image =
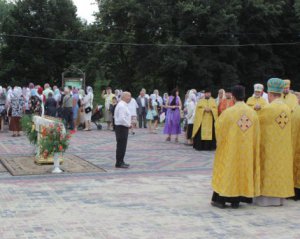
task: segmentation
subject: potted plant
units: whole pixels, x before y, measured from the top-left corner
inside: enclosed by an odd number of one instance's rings
[[[50,156],[53,156],[54,162],[54,168],[53,173],[58,173],[62,172],[59,167],[59,156],[63,154],[67,149],[69,145],[70,138],[70,134],[63,132],[62,128],[61,128],[60,124],[56,123],[57,124],[52,124],[47,127],[43,127],[42,132],[41,130],[40,145],[40,151],[44,158],[46,158]]]

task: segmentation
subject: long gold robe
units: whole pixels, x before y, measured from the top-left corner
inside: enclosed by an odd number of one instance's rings
[[[264,98],[260,97],[258,98],[253,96],[249,98],[248,97],[247,104],[247,105],[254,109],[256,105],[258,105],[262,108],[261,109],[267,104],[267,102]],[[261,110],[257,111],[258,112]]]
[[[284,102],[285,103],[288,105],[292,112],[297,105],[298,107],[298,100],[297,96],[291,93],[289,93],[286,95],[282,94],[281,98]]]
[[[225,110],[217,120],[215,126],[217,142],[217,146],[214,163],[212,183],[213,190],[221,196],[230,197],[242,196],[251,198],[260,195],[260,156],[259,152],[260,134],[258,117],[255,111],[249,107],[243,102],[237,102],[235,105]]]
[[[291,110],[281,99],[277,99],[265,106],[261,111],[259,115],[261,135],[261,141],[260,145],[261,155],[260,157],[261,161],[261,196],[284,198],[294,196],[293,167],[292,137],[291,132]]]
[[[208,99],[201,99],[198,103],[195,110],[195,115],[194,122],[192,138],[193,137],[194,138],[201,126],[201,140],[212,140],[213,129],[214,125],[213,124],[213,120],[216,120],[218,116],[218,111],[217,106],[215,101],[212,97]],[[212,112],[205,112],[205,108],[210,108]]]
[[[292,138],[293,146],[294,164],[294,182],[295,188],[299,188],[300,190],[300,107],[299,105],[295,107],[293,112],[292,115]]]

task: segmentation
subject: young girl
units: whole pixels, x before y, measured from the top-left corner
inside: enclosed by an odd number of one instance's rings
[[[156,102],[151,99],[152,98],[149,98],[148,105],[148,111],[146,117],[147,120],[149,124],[148,123],[149,128],[149,132],[152,133],[157,133],[153,131],[156,129],[153,126],[152,128],[152,123],[154,123],[154,126],[157,122],[157,117],[158,115],[157,110],[157,106]]]

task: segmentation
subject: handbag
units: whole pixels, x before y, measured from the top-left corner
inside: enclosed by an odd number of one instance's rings
[[[166,117],[165,112],[163,112],[160,116],[160,123],[163,123],[165,121]]]
[[[87,114],[91,112],[92,111],[91,107],[87,107],[86,109],[85,107],[85,113]]]

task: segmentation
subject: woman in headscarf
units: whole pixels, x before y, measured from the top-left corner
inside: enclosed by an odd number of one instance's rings
[[[193,91],[189,91],[189,93],[187,101],[187,107],[186,105],[187,111],[186,117],[187,123],[187,129],[186,133],[187,143],[186,145],[191,146],[193,146],[193,142],[192,135],[193,130],[194,116],[196,104],[196,96],[194,92]]]
[[[73,105],[72,109],[73,113],[74,131],[77,131],[77,122],[79,107],[79,94],[77,89],[73,89],[73,96],[72,94],[73,101]]]
[[[59,88],[56,88],[54,91],[54,98],[56,102],[60,102],[61,100],[61,94]]]
[[[119,89],[116,89],[114,92],[114,96],[115,96],[118,102],[119,102],[121,93]]]
[[[0,85],[0,127],[1,131],[4,131],[4,123],[6,112],[5,108],[6,100],[6,95],[4,90]]]
[[[44,105],[46,101],[46,98],[44,94],[43,93],[43,88],[40,86],[38,86],[37,91],[37,95],[39,98],[41,102],[41,109],[42,111],[41,116],[43,116],[45,111]]]
[[[79,110],[78,112],[79,116],[79,120],[78,124],[83,130],[83,126],[85,123],[85,118],[84,107],[83,102],[85,95],[85,91],[82,89],[80,89],[79,92]]]
[[[11,86],[8,86],[7,89],[7,104],[9,102],[12,96],[12,94],[13,90]]]
[[[225,90],[224,89],[220,89],[218,92],[218,98],[217,96],[216,101],[217,107],[218,107],[222,100],[225,99],[226,99],[225,92]]]
[[[86,95],[84,98],[83,102],[85,115],[85,131],[90,131],[91,129],[91,120],[93,108],[93,97],[94,99],[93,91],[92,87],[88,86],[86,89],[87,94]]]
[[[37,90],[33,88],[32,90],[31,88],[29,103],[30,112],[31,114],[42,115],[42,101],[40,99],[37,94]]]
[[[31,114],[30,107],[30,90],[29,88],[25,88],[23,91],[23,95],[25,107],[25,114]]]
[[[156,88],[153,93],[155,96],[155,100],[157,104],[158,119],[158,123],[160,123],[160,116],[162,112],[163,100],[163,99],[159,94],[159,92]],[[156,128],[157,129],[158,129],[157,125]]]
[[[153,109],[152,108],[153,120],[153,130],[157,130],[158,128],[159,113],[158,108],[159,103],[158,103],[157,99],[157,95],[153,94],[151,94],[150,98],[152,102],[151,101],[152,105]],[[154,131],[153,131],[154,133],[156,132]]]
[[[20,136],[21,127],[20,120],[24,112],[24,100],[22,96],[22,89],[19,87],[14,87],[14,89],[12,93],[12,96],[10,100],[9,105],[12,110],[12,114],[9,126],[9,130],[13,132],[13,137]]]
[[[168,101],[169,97],[168,93],[164,93],[163,96],[163,106],[167,106],[166,105]],[[163,112],[167,113],[165,112],[167,112],[167,108],[163,108]]]

